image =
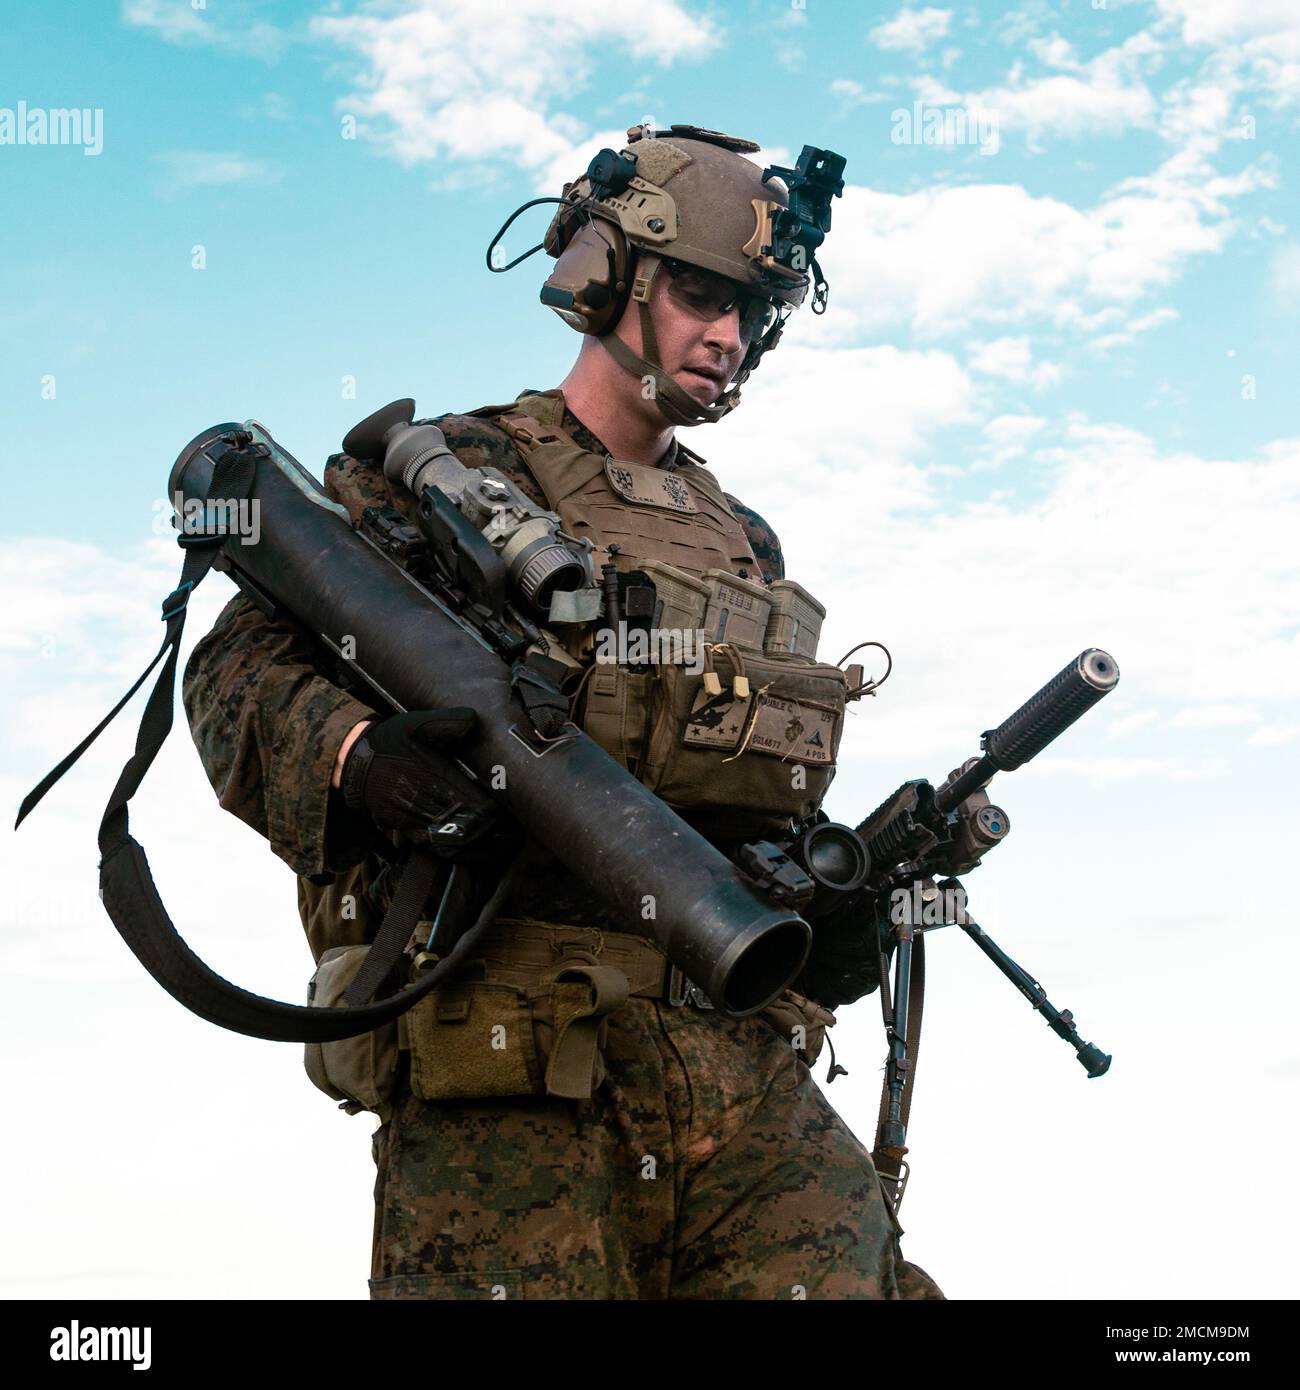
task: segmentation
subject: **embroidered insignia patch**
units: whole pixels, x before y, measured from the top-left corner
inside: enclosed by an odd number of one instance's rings
[[[697,513],[699,509],[688,483],[676,474],[651,466],[618,461],[611,458],[605,464],[606,476],[612,488],[627,501],[652,506],[660,507],[687,514]]]
[[[765,695],[759,697],[759,705],[754,717],[754,726],[748,747],[752,751],[774,755],[789,760],[819,766],[834,766],[833,746],[837,713],[831,708],[808,701],[796,701]]]

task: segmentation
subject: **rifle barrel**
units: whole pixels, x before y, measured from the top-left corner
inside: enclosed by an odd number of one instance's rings
[[[950,811],[973,792],[987,784],[996,772],[1014,770],[1033,758],[1115,687],[1119,678],[1119,667],[1109,652],[1089,647],[994,730],[985,732],[980,740],[983,755],[977,764],[936,791],[935,806],[942,812]]]

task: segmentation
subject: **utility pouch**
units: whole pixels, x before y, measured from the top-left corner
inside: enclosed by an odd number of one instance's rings
[[[626,767],[635,769],[642,755],[647,725],[650,682],[655,678],[651,673],[634,672],[615,664],[596,664],[587,677],[582,728],[598,745]]]
[[[306,1044],[304,1062],[310,1081],[352,1115],[367,1109],[381,1114],[394,1088],[398,1062],[398,1024],[396,1020],[369,1033],[335,1041]],[[320,1007],[341,1007],[345,992],[366,959],[370,946],[362,944],[331,948],[323,952],[309,986],[307,1003]]]
[[[694,675],[684,666],[662,665],[650,694],[648,736],[640,780],[670,805],[685,811],[729,811],[752,823],[778,825],[793,817],[804,817],[816,811],[833,778],[846,705],[847,679],[841,668],[791,654],[751,652],[725,644],[705,647],[705,670]]]
[[[627,1001],[629,984],[623,972],[581,952],[559,961],[540,974],[494,964],[489,978],[451,980],[409,1011],[402,1020],[411,1058],[411,1089],[417,1097],[428,1100],[518,1097],[548,1095],[574,1100],[588,1100],[606,1076],[601,1048],[607,1037],[607,1016]]]
[[[771,1005],[759,1012],[758,1016],[793,1047],[798,1059],[810,1067],[815,1063],[823,1048],[826,1038],[826,1030],[836,1022],[835,1015],[816,1002],[788,989]]]

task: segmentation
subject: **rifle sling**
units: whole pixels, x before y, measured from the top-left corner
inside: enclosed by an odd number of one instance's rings
[[[229,1030],[274,1041],[325,1042],[365,1034],[405,1013],[452,972],[493,920],[516,877],[522,856],[512,861],[476,919],[450,952],[417,982],[376,1003],[337,1008],[291,1005],[245,991],[211,970],[189,947],[173,924],[155,886],[144,849],[128,832],[128,805],[172,728],[176,670],[189,599],[211,568],[227,537],[224,530],[180,536],[185,553],[179,583],[161,606],[166,635],[157,654],[116,706],[22,801],[15,829],[80,757],[136,693],[160,661],[164,663],[144,709],[134,753],[119,776],[99,826],[100,896],[112,922],[136,957],[165,990],[196,1015]],[[433,855],[420,850],[409,857],[381,930],[384,949],[377,953],[375,987],[388,974],[419,919],[434,867]],[[244,500],[252,490],[258,459],[256,452],[231,446],[216,458],[204,509],[209,498]]]

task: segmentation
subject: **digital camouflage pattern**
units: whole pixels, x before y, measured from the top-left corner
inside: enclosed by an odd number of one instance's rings
[[[377,1134],[374,1297],[525,1297],[942,1298],[929,1277],[902,1260],[869,1155],[829,1106],[788,1044],[757,1019],[735,1020],[637,997],[609,1017],[608,1080],[591,1101],[426,1102],[399,1088],[392,1116]],[[348,811],[329,783],[341,740],[354,725],[376,713],[358,679],[291,619],[272,619],[238,595],[195,648],[186,669],[182,695],[195,744],[221,805],[256,830],[299,877],[299,908],[313,953],[370,938],[389,901],[386,843],[374,828]],[[622,931],[563,866],[552,861],[515,888],[499,915]],[[507,436],[485,419],[453,414],[435,419],[463,464],[497,466],[542,507],[546,500]],[[412,500],[391,491],[376,465],[335,454],[325,467],[325,490],[357,520],[366,505],[395,507],[411,516]],[[768,581],[785,575],[779,542],[763,519],[728,496]],[[585,447],[605,450],[568,411],[563,423]],[[359,915],[340,906],[353,896],[362,899]],[[673,466],[675,443],[660,466]]]
[[[549,1100],[425,1102],[401,1089],[392,1118],[373,1138],[378,1169],[371,1291],[379,1299],[937,1299],[943,1296],[925,1272],[903,1261],[869,1156],[826,1100],[791,1047],[755,1018],[737,1020],[637,997],[609,1017],[608,1078],[588,1103]]]
[[[374,842],[374,832],[350,814],[329,783],[339,746],[349,729],[376,712],[351,688],[352,676],[293,620],[271,620],[242,595],[229,602],[212,629],[196,646],[185,671],[182,696],[193,739],[221,806],[267,838],[274,852],[301,876],[319,875],[354,864]]]

